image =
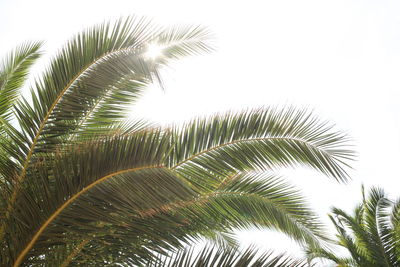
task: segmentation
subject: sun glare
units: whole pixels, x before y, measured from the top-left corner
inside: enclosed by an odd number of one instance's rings
[[[146,54],[145,54],[147,58],[153,59],[153,60],[161,56],[163,48],[159,45],[155,44],[150,44],[147,49],[147,50]]]

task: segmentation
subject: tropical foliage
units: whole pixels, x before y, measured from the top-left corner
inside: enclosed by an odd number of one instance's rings
[[[272,267],[281,267],[286,266],[299,267],[312,266],[305,260],[294,260],[282,254],[278,256],[272,256],[273,252],[267,252],[261,255],[257,256],[257,250],[250,248],[240,254],[235,249],[229,248],[216,249],[211,247],[206,247],[197,253],[193,253],[193,250],[188,249],[178,251],[180,252],[174,254],[169,257],[165,257],[159,256],[146,263],[146,266],[164,266],[168,267],[185,266],[189,267],[194,266],[199,267],[208,266],[229,267],[233,266],[238,267],[244,267],[248,266],[257,267],[265,266]]]
[[[302,244],[306,242],[317,246],[325,238],[323,228],[300,193],[276,174],[277,168],[307,166],[340,181],[347,180],[346,162],[353,154],[347,147],[347,138],[328,124],[317,119],[309,112],[291,108],[254,110],[194,120],[181,127],[174,126],[162,128],[139,121],[133,122],[126,119],[127,110],[151,82],[161,81],[159,70],[173,60],[189,55],[211,51],[209,31],[201,27],[159,27],[145,19],[129,18],[113,23],[107,23],[85,30],[71,39],[53,58],[43,74],[32,83],[29,98],[20,97],[20,89],[26,79],[30,66],[40,55],[41,43],[26,43],[10,53],[0,68],[0,118],[1,122],[0,171],[1,194],[0,257],[2,266],[120,266],[166,264],[171,266],[216,261],[222,265],[253,261],[256,266],[271,266],[290,260],[282,256],[275,258],[268,254],[259,256],[251,249],[240,254],[235,248],[234,230],[254,226],[279,230]],[[198,254],[185,250],[185,246],[203,238],[211,240],[215,247],[210,247]],[[162,56],[153,59],[146,56],[146,50],[153,43],[162,47]]]
[[[348,252],[349,256],[345,257],[336,255],[331,252],[321,248],[317,249],[311,249],[309,252],[310,257],[314,258],[318,257],[327,259],[336,263],[340,266],[374,267],[377,266],[400,266],[400,200],[394,201],[390,200],[382,189],[372,187],[367,198],[365,198],[363,189],[363,202],[355,208],[353,216],[340,209],[334,208],[330,217],[337,231],[337,245],[345,248]]]

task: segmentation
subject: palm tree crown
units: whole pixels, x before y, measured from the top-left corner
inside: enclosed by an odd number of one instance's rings
[[[340,266],[354,266],[361,267],[386,266],[391,267],[400,266],[400,200],[394,201],[390,200],[382,189],[378,188],[372,188],[367,198],[364,197],[364,189],[363,192],[363,202],[355,208],[353,216],[338,208],[334,208],[330,217],[337,231],[338,245],[344,247],[350,253],[349,257],[341,257],[324,249],[319,248],[310,250],[309,255],[314,258],[319,257],[333,261]]]
[[[188,55],[211,51],[209,32],[203,27],[158,27],[145,19],[129,18],[112,23],[105,23],[77,34],[58,52],[44,72],[33,84],[28,99],[19,96],[19,91],[27,76],[29,68],[40,55],[41,43],[26,43],[10,53],[0,67],[0,158],[1,211],[0,240],[1,266],[89,266],[120,266],[166,264],[188,263],[193,254],[181,248],[201,238],[208,238],[220,247],[230,247],[221,254],[218,249],[206,250],[192,262],[206,262],[211,259],[239,266],[255,257],[252,249],[239,257],[234,247],[233,230],[253,226],[277,229],[301,243],[319,244],[325,238],[323,228],[307,205],[301,194],[276,174],[276,168],[305,165],[341,181],[347,180],[346,161],[354,155],[347,147],[347,138],[328,124],[317,119],[309,112],[292,108],[254,110],[194,120],[181,127],[163,128],[126,120],[126,111],[152,81],[160,81],[159,69],[174,60]],[[146,50],[151,43],[162,46],[162,56],[154,59],[146,57]],[[255,266],[275,266],[276,262],[266,253]],[[280,257],[281,261],[291,261]]]

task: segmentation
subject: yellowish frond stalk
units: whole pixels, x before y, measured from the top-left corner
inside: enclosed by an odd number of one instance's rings
[[[87,240],[83,240],[68,256],[63,262],[60,266],[61,267],[67,267],[72,260],[80,253],[83,248],[90,240],[88,238]]]
[[[122,170],[112,173],[101,178],[97,180],[91,184],[85,187],[80,191],[71,197],[52,214],[41,226],[33,236],[32,238],[19,255],[16,260],[13,266],[16,267],[20,266],[21,263],[35,243],[41,235],[46,229],[61,213],[63,211],[71,204],[83,194],[85,193],[95,186],[99,184],[104,182],[110,178],[114,177],[114,176],[126,173],[138,171],[146,169],[161,168],[163,166],[143,166],[145,167],[140,167]]]

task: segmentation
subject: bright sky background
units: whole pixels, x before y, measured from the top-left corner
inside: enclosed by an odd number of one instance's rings
[[[398,171],[400,148],[400,1],[345,0],[325,1],[292,0],[270,1],[153,1],[149,0],[133,1],[114,0],[110,1],[43,1],[1,0],[0,5],[0,55],[25,40],[45,40],[48,53],[53,52],[74,33],[94,24],[123,15],[136,14],[150,16],[160,23],[199,24],[208,26],[216,36],[217,51],[209,55],[194,57],[179,62],[167,71],[165,92],[153,87],[132,112],[159,123],[181,122],[200,115],[247,108],[274,105],[293,105],[312,108],[321,118],[330,120],[353,137],[359,157],[351,173],[353,180],[347,185],[340,185],[312,171],[306,170],[283,171],[308,197],[312,205],[325,221],[331,205],[351,210],[361,197],[360,184],[382,186],[394,197],[400,197],[400,185]],[[241,235],[244,245],[253,241],[265,248],[274,248],[300,255],[296,245],[285,240],[281,235],[249,231]]]

